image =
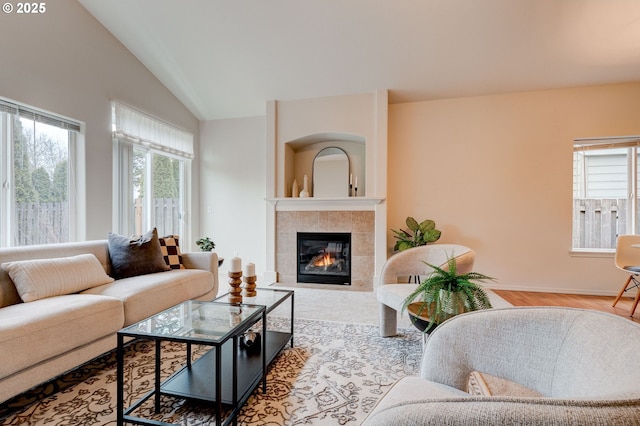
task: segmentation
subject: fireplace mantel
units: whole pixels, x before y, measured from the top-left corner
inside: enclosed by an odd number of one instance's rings
[[[385,201],[385,197],[358,197],[336,198],[317,198],[313,197],[303,198],[298,198],[289,197],[285,198],[270,198],[266,200],[275,208],[275,211],[366,211],[375,210],[377,206]]]

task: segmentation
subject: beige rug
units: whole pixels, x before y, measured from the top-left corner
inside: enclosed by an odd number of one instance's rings
[[[240,414],[238,425],[359,425],[376,403],[396,381],[405,376],[417,374],[421,355],[422,334],[413,328],[403,329],[397,338],[379,338],[377,326],[300,319],[296,319],[294,339],[295,348],[287,347],[275,361],[268,373],[267,392],[263,394],[260,387],[255,390]],[[114,425],[116,418],[116,372],[115,355],[109,354],[57,380],[0,405],[0,424],[7,425]],[[127,405],[153,387],[154,348],[149,341],[139,341],[127,347],[125,381],[134,385],[124,392]],[[213,409],[205,404],[167,397],[162,400],[162,409],[159,415],[154,414],[151,403],[143,405],[139,412],[142,416],[184,425],[202,425],[215,424]],[[163,349],[163,366],[162,374],[165,378],[181,366],[184,360],[184,346],[167,343]]]

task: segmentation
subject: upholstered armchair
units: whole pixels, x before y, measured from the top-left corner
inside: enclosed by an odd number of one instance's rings
[[[640,425],[640,369],[636,368],[640,345],[640,325],[626,318],[591,310],[551,307],[512,307],[471,312],[449,319],[432,331],[426,343],[419,377],[408,377],[400,380],[383,398],[366,419],[364,425],[374,426],[446,424],[451,425],[488,425],[507,424],[530,425]],[[490,395],[473,395],[465,391],[471,377],[478,373],[502,381],[501,391]]]
[[[405,299],[417,286],[414,277],[426,278],[434,269],[426,264],[435,265],[439,267],[446,267],[448,258],[453,256],[456,260],[456,266],[459,273],[471,272],[474,264],[475,252],[471,249],[462,245],[452,244],[431,244],[405,250],[391,256],[384,265],[376,292],[377,299],[380,303],[380,335],[384,337],[395,336],[397,332],[397,318]],[[408,282],[413,279],[413,283]]]

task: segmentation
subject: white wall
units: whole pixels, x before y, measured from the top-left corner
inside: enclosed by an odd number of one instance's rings
[[[403,226],[405,217],[411,215],[419,219],[432,218],[443,232],[441,242],[462,243],[477,251],[475,270],[496,277],[502,287],[514,289],[594,294],[615,294],[623,284],[624,274],[614,268],[612,257],[579,257],[571,255],[572,197],[572,146],[574,138],[640,135],[640,83],[524,93],[391,105],[389,109],[389,134],[388,227],[395,229]],[[388,246],[393,247],[393,237],[388,233]]]
[[[201,236],[209,236],[215,242],[218,255],[227,259],[221,269],[220,280],[224,283],[229,260],[237,254],[243,261],[243,265],[249,262],[255,263],[257,275],[261,275],[265,271],[266,259],[265,203],[266,193],[266,117],[252,117],[235,119],[206,121],[201,123],[200,131],[201,139],[200,151],[201,209]]]
[[[47,2],[46,14],[36,15],[3,14],[0,19],[0,48],[2,64],[0,68],[0,96],[63,115],[86,123],[86,198],[87,220],[85,232],[86,239],[104,239],[112,228],[112,145],[110,129],[111,114],[110,99],[118,99],[195,134],[197,141],[198,121],[142,64],[75,0],[56,0]],[[189,217],[197,227],[198,223],[198,179],[193,179],[194,186],[193,197],[196,207]],[[193,173],[197,177],[197,163]]]

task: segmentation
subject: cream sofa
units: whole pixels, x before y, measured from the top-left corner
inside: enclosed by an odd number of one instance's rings
[[[419,377],[407,377],[399,381],[381,400],[363,424],[367,426],[420,425],[506,425],[640,425],[640,369],[635,367],[640,349],[640,325],[626,318],[596,311],[553,307],[519,307],[477,311],[457,316],[441,324],[430,335],[425,346]],[[480,395],[465,392],[471,376],[479,372],[507,383],[502,392]]]
[[[212,300],[218,293],[218,258],[214,252],[182,253],[183,264],[187,269],[176,269],[119,279],[78,292],[74,291],[84,275],[77,273],[75,279],[69,279],[69,293],[24,302],[9,274],[0,267],[0,403],[10,398],[115,348],[117,330],[188,299]],[[75,259],[78,255],[93,254],[108,275],[111,269],[108,240],[8,248],[0,248],[0,264],[17,261],[62,258]],[[52,270],[51,281],[55,282],[54,276],[60,270]]]

